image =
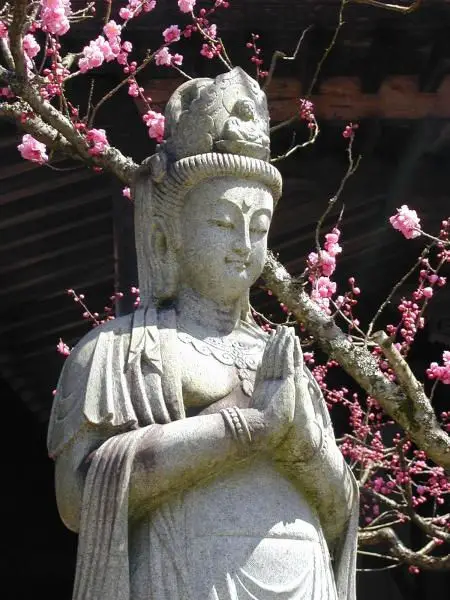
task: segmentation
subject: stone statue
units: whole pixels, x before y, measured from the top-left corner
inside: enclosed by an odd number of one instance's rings
[[[358,504],[355,482],[336,445],[330,420],[318,385],[304,366],[299,342],[290,328],[281,327],[270,336],[255,325],[249,309],[249,287],[259,278],[265,261],[267,237],[274,207],[281,193],[281,175],[268,161],[268,117],[266,101],[256,82],[238,68],[215,79],[190,80],[176,91],[166,107],[166,136],[157,153],[142,164],[134,184],[136,241],[141,297],[141,308],[91,331],[73,350],[64,367],[55,397],[48,434],[49,453],[56,460],[56,496],[63,523],[80,535],[73,600],[354,600]],[[248,107],[252,128],[239,128],[239,121]]]

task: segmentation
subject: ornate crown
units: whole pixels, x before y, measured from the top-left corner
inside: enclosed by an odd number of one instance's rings
[[[146,160],[142,166],[152,177],[157,195],[174,195],[176,186],[185,189],[204,179],[215,176],[235,175],[259,180],[267,185],[272,191],[276,202],[281,194],[281,175],[270,163],[269,117],[266,97],[255,80],[238,67],[231,71],[220,75],[215,79],[205,78],[193,79],[181,85],[173,94],[167,104],[165,112],[165,140],[158,146],[157,153]]]

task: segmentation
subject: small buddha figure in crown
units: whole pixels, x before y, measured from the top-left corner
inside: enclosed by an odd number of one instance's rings
[[[141,165],[134,186],[136,242],[141,299],[139,310],[94,329],[77,346],[66,361],[57,389],[48,434],[49,452],[56,462],[56,492],[59,511],[66,526],[80,534],[73,600],[355,600],[354,584],[358,506],[355,482],[337,447],[322,394],[303,362],[301,346],[290,328],[282,327],[270,335],[257,328],[249,309],[249,289],[262,272],[266,256],[268,232],[273,212],[281,193],[281,176],[268,160],[268,116],[265,96],[243,71],[236,69],[215,79],[192,80],[180,87],[168,102],[166,138],[156,154]]]

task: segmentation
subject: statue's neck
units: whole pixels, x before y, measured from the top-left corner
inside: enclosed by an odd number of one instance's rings
[[[219,336],[227,335],[239,326],[241,315],[241,305],[239,300],[229,305],[220,304],[199,294],[190,288],[185,287],[179,292],[177,304],[177,322],[182,329],[185,329],[194,335]]]

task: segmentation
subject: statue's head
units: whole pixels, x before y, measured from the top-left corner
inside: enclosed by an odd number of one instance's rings
[[[215,79],[194,79],[178,87],[166,106],[165,139],[156,153],[144,162],[137,174],[134,186],[136,243],[141,297],[143,305],[176,298],[179,288],[185,285],[214,300],[242,298],[246,303],[249,288],[261,274],[266,256],[268,231],[275,205],[281,194],[281,175],[270,163],[268,116],[266,98],[256,82],[237,67],[232,71]],[[261,128],[261,136],[246,138],[246,129],[239,130],[239,113],[244,121],[251,108],[254,125]],[[227,125],[227,120],[233,118],[233,130]]]

